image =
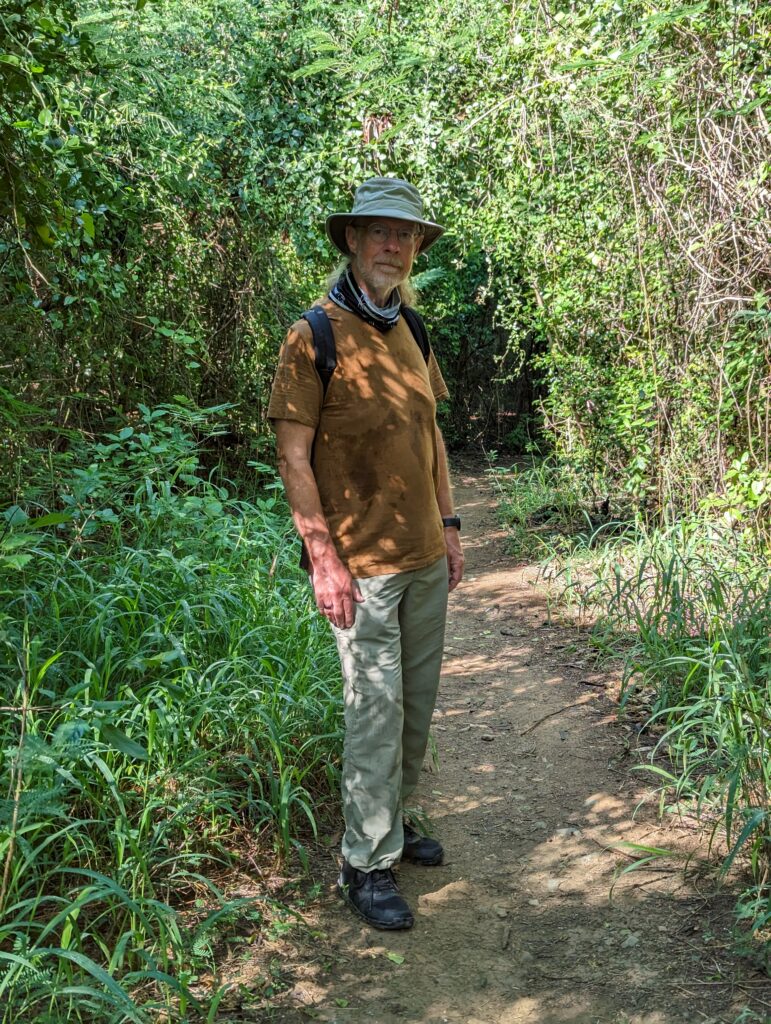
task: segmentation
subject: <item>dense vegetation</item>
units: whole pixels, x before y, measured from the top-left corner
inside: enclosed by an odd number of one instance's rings
[[[771,209],[771,9],[761,1],[525,0],[502,6],[479,0],[251,4],[241,0],[131,2],[0,0],[0,504],[1,772],[7,795],[0,804],[0,996],[5,1020],[138,1019],[163,1004],[180,1018],[216,1015],[216,997],[190,991],[218,924],[237,915],[207,882],[215,862],[231,864],[248,835],[285,856],[296,849],[332,794],[339,739],[334,661],[300,582],[290,527],[275,488],[264,410],[273,359],[286,325],[318,294],[333,257],[320,229],[323,212],[346,207],[354,185],[369,173],[398,173],[416,182],[448,232],[417,269],[432,338],[454,397],[441,414],[451,442],[478,439],[554,460],[515,488],[514,518],[553,508],[580,527],[558,564],[580,599],[597,605],[603,646],[626,645],[629,687],[644,682],[676,756],[671,786],[723,818],[731,849],[752,852],[756,884],[741,908],[761,933],[768,920],[768,607]],[[203,902],[199,916],[181,914],[193,895]]]

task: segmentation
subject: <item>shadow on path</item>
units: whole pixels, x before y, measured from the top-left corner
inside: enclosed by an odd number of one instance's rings
[[[485,478],[462,476],[455,484],[468,558],[467,579],[452,598],[442,687],[434,724],[438,766],[424,772],[419,801],[446,847],[446,862],[438,868],[399,867],[399,883],[417,916],[409,933],[381,933],[366,927],[340,903],[334,891],[335,857],[331,851],[316,865],[324,894],[307,918],[313,935],[297,934],[273,950],[291,987],[256,1016],[234,1008],[227,1020],[322,1021],[435,1024],[732,1024],[742,1007],[754,1005],[761,1021],[764,1003],[771,1013],[771,983],[730,953],[733,894],[716,895],[704,838],[689,821],[660,822],[644,774],[629,770],[639,759],[631,731],[617,722],[609,694],[616,681],[593,667],[590,651],[576,629],[549,623],[544,598],[533,585],[534,573],[508,559]],[[618,876],[633,859],[622,842],[664,847],[674,855]]]

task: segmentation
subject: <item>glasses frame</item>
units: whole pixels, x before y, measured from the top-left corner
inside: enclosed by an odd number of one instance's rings
[[[378,221],[373,221],[366,224],[354,223],[356,230],[366,235],[368,239],[376,244],[385,244],[394,234],[400,247],[404,248],[410,245],[415,245],[424,234],[424,229],[419,226],[415,226],[411,229],[405,229],[390,228]],[[372,237],[372,229],[379,229],[386,233],[382,240]],[[408,237],[400,238],[399,235],[407,235]]]

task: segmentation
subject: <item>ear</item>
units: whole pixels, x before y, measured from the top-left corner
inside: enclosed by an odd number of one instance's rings
[[[351,224],[347,224],[345,230],[346,243],[350,252],[356,254],[358,242],[358,236],[355,227]]]

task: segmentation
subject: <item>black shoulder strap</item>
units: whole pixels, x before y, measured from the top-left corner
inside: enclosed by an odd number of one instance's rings
[[[428,364],[430,352],[430,348],[427,331],[423,320],[421,316],[416,310],[409,306],[403,305],[401,311],[422,353],[424,359]]]
[[[323,393],[325,397],[333,373],[336,367],[336,347],[334,337],[328,316],[322,307],[316,305],[302,314],[302,318],[308,322],[312,329],[316,368],[322,383]]]

